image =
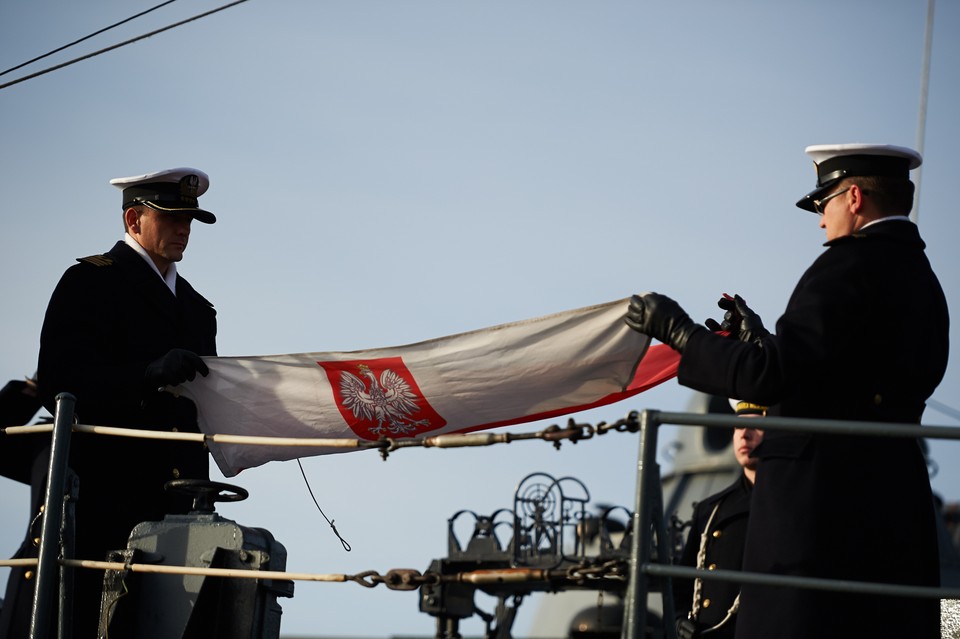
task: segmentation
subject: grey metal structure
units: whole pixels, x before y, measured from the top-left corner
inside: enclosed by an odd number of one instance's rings
[[[622,571],[628,559],[629,533],[624,534],[624,525],[611,515],[620,510],[629,519],[630,511],[617,507],[609,508],[599,517],[588,516],[586,506],[590,498],[585,485],[573,477],[556,478],[544,473],[532,473],[521,480],[516,488],[512,508],[502,508],[487,516],[463,509],[448,519],[448,556],[433,561],[427,571],[436,580],[420,587],[420,610],[437,618],[437,639],[459,638],[459,621],[477,614],[487,622],[487,639],[509,639],[518,607],[525,596],[533,592],[568,590],[585,590],[607,592],[617,601],[622,597],[626,585]],[[497,598],[496,610],[489,614],[479,610],[473,599],[478,590]],[[458,535],[457,528],[469,526],[469,537]],[[462,578],[463,573],[470,573],[468,581]]]
[[[662,492],[665,534],[672,556],[676,557],[681,550],[695,503],[723,489],[735,480],[742,471],[733,452],[731,430],[693,426],[677,429],[661,441],[662,446],[659,452],[669,458],[669,468],[659,476]],[[538,637],[574,637],[579,615],[571,619],[571,611],[593,611],[597,609],[597,594],[580,590],[568,590],[541,597],[537,605],[534,625]],[[733,415],[733,411],[726,398],[699,393],[694,393],[687,406],[688,412]],[[660,592],[651,592],[648,597],[648,626],[658,627],[663,614],[663,604]],[[622,614],[622,601],[606,596],[603,608],[608,609],[618,606]],[[621,622],[617,620],[616,625],[618,637]]]
[[[293,581],[184,574],[139,573],[128,570],[112,570],[105,572],[99,636],[114,639],[133,637],[140,639],[277,639],[280,635],[281,610],[276,598],[293,596]],[[286,549],[265,529],[244,527],[213,512],[215,501],[236,501],[248,496],[244,489],[227,484],[194,480],[180,480],[168,483],[168,488],[193,493],[193,511],[186,515],[169,515],[159,522],[143,522],[132,530],[127,547],[113,552],[110,561],[128,564],[282,572],[286,569]],[[72,568],[61,563],[72,558],[73,519],[70,514],[75,491],[68,462],[75,398],[65,392],[57,397],[32,613],[29,639],[66,638],[71,636]]]
[[[279,638],[281,610],[276,598],[293,596],[293,581],[268,579],[236,579],[198,575],[139,574],[110,570],[105,573],[103,602],[101,609],[100,636],[152,639],[180,638],[273,639]],[[193,511],[186,515],[169,515],[159,522],[143,522],[133,529],[126,549],[114,551],[108,559],[113,562],[283,572],[286,566],[286,550],[266,529],[243,527],[214,513],[214,501],[234,501],[246,498],[246,491],[232,485],[201,481],[179,480],[168,484],[167,488],[195,493]]]

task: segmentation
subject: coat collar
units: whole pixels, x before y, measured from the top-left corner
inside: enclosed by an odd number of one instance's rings
[[[852,234],[831,240],[825,243],[824,247],[831,247],[844,244],[863,239],[884,239],[901,243],[916,245],[922,250],[926,246],[920,236],[916,224],[907,219],[898,218],[885,220],[870,225]]]

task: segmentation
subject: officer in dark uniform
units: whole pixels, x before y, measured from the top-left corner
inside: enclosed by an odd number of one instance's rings
[[[679,565],[708,570],[741,570],[752,493],[758,460],[751,455],[763,438],[763,431],[756,428],[744,427],[735,429],[733,439],[734,454],[743,471],[730,486],[696,504],[689,533],[679,561]],[[677,616],[677,632],[679,639],[693,639],[699,637],[726,639],[733,638],[740,596],[739,584],[725,581],[675,579],[673,591]],[[763,416],[767,408],[744,401],[730,400],[738,416],[750,417]]]
[[[121,190],[125,237],[105,254],[82,258],[65,272],[50,299],[41,333],[37,387],[44,406],[53,413],[56,395],[64,391],[76,396],[76,418],[84,424],[197,433],[196,408],[191,401],[162,390],[208,372],[200,356],[216,355],[216,314],[213,306],[177,273],[176,265],[183,257],[194,219],[207,225],[216,222],[213,214],[199,207],[198,199],[209,187],[208,175],[196,169],[180,168],[110,181]],[[79,434],[72,435],[70,466],[79,478],[79,497],[76,503],[76,558],[103,561],[110,550],[125,548],[131,528],[141,521],[160,520],[168,513],[189,513],[191,498],[164,491],[164,483],[176,478],[208,479],[208,453],[201,444]],[[75,572],[74,636],[80,639],[96,636],[103,572],[78,568]],[[8,636],[21,636],[22,627],[14,624]]]
[[[820,226],[826,230],[827,248],[800,279],[772,335],[742,298],[736,297],[732,308],[740,318],[740,339],[726,338],[693,322],[674,300],[653,292],[632,297],[626,320],[631,327],[663,341],[682,353],[678,376],[680,383],[704,392],[739,397],[770,406],[771,416],[919,423],[926,403],[944,376],[948,354],[948,310],[942,288],[927,259],[917,227],[908,218],[915,188],[908,175],[922,160],[912,149],[886,145],[844,144],[807,147],[817,169],[817,185],[796,206],[820,215]],[[934,509],[924,455],[916,439],[842,436],[777,431],[768,433],[756,454],[760,458],[748,529],[744,566],[746,571],[930,586],[939,584],[939,561]],[[737,638],[890,637],[939,638],[938,600],[745,585],[742,589]]]

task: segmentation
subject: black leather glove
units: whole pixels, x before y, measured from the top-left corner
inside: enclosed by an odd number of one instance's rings
[[[194,380],[197,373],[205,376],[209,373],[209,369],[201,357],[191,351],[184,349],[174,348],[147,366],[145,373],[145,380],[148,388],[155,389],[167,386],[175,386],[184,382]]]
[[[705,326],[712,331],[723,331],[728,332],[729,337],[737,338],[739,333],[742,317],[736,309],[734,298],[725,293],[717,303],[718,307],[725,311],[722,323],[716,321],[709,317],[705,322]]]
[[[739,320],[739,326],[735,333],[740,341],[749,342],[761,345],[763,338],[771,333],[765,328],[759,315],[749,308],[742,297],[736,294],[732,300],[721,300],[721,302],[728,302],[732,307],[725,316],[725,325],[729,316],[731,322]]]
[[[688,619],[678,619],[676,626],[677,639],[696,639],[699,635],[693,622]]]
[[[764,336],[769,335],[769,331],[765,329],[759,316],[748,307],[742,297],[738,295],[731,297],[725,294],[716,304],[725,311],[722,324],[712,319],[706,320],[705,325],[712,331],[728,331],[729,336],[747,342],[760,342]]]
[[[639,332],[655,338],[682,353],[690,337],[697,332],[705,329],[702,325],[696,324],[676,302],[667,296],[656,293],[644,293],[632,297],[624,320],[630,327]]]

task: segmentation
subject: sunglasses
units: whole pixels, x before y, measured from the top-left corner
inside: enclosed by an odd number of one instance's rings
[[[822,199],[818,200],[813,200],[814,208],[817,214],[823,215],[826,204],[833,198],[843,194],[850,190],[851,186],[831,194]]]

